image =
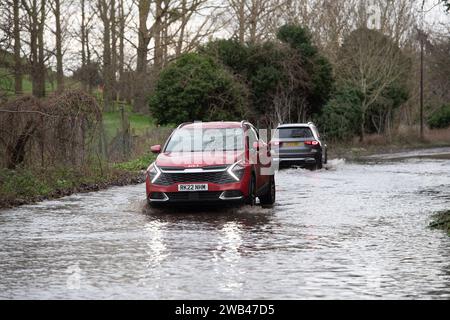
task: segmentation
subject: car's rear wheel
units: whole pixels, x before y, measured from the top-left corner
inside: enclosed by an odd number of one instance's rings
[[[256,202],[256,180],[254,175],[252,175],[251,178],[251,180],[249,184],[249,191],[248,195],[245,200],[245,204],[252,206],[254,206]]]
[[[316,163],[314,167],[314,169],[319,170],[323,168],[323,156],[321,153],[316,159]]]
[[[259,197],[261,205],[273,205],[275,202],[276,197],[276,193],[275,180],[273,176],[272,176],[269,182],[269,186],[267,192],[263,195]]]

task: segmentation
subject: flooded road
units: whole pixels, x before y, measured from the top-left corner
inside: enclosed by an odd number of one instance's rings
[[[300,169],[290,169],[277,173],[277,202],[274,208],[247,207],[204,212],[165,213],[146,209],[144,199],[144,185],[119,187],[95,193],[76,195],[57,200],[0,212],[0,298],[64,299],[91,298],[108,299],[308,299],[427,298],[450,299],[450,239],[444,232],[431,230],[427,226],[433,213],[450,208],[450,159],[428,158],[378,161],[375,157],[368,163],[346,163],[342,160],[332,160],[327,170],[311,172]]]

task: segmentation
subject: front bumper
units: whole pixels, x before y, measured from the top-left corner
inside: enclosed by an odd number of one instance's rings
[[[171,193],[159,192],[153,192],[148,195],[148,202],[154,204],[174,204],[197,203],[241,203],[244,201],[244,197],[242,193],[238,190],[231,190],[229,191],[215,191],[193,192],[175,192]]]
[[[152,204],[171,204],[194,203],[242,203],[248,195],[248,185],[249,187],[251,173],[250,168],[246,168],[241,180],[234,183],[228,183],[222,184],[198,181],[192,182],[184,181],[180,183],[176,183],[166,186],[151,183],[148,176],[146,180],[146,190],[148,202]],[[208,191],[184,192],[178,191],[178,186],[181,184],[190,184],[188,183],[201,184],[208,184]]]

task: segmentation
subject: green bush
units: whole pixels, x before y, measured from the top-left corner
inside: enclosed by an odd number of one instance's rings
[[[348,88],[339,90],[331,100],[327,104],[322,111],[322,113],[318,120],[319,125],[326,138],[332,140],[346,140],[351,139],[354,135],[359,134],[362,115],[361,108],[361,94],[355,89]]]
[[[246,91],[244,86],[234,78],[232,74],[225,69],[211,57],[193,53],[188,53],[183,55],[163,70],[157,83],[156,89],[150,101],[150,110],[160,124],[177,123],[199,120],[203,121],[222,120],[234,120],[243,118],[246,106]]]
[[[331,94],[334,83],[331,65],[328,60],[319,54],[317,48],[313,45],[309,31],[299,25],[285,25],[279,29],[277,36],[279,41],[268,41],[253,44],[249,43],[243,44],[234,39],[212,41],[199,49],[201,53],[208,55],[231,70],[239,79],[243,79],[247,85],[250,92],[249,112],[254,117],[250,120],[263,122],[274,113],[274,102],[283,99],[290,101],[291,106],[286,108],[290,112],[289,117],[294,119],[304,116],[298,112],[304,112],[307,117],[319,113]],[[307,105],[306,110],[302,109]]]
[[[328,59],[321,55],[318,50],[313,44],[311,35],[308,29],[298,25],[289,24],[283,26],[278,30],[277,37],[281,41],[290,45],[290,47],[298,51],[302,60],[304,70],[310,76],[311,88],[308,94],[308,100],[310,107],[310,114],[319,113],[322,108],[330,98],[334,85],[333,71],[332,66]]]
[[[46,182],[43,178],[38,176],[31,171],[30,170],[22,169],[18,171],[3,169],[0,172],[0,194],[8,196],[13,195],[17,197],[26,197],[40,195],[47,195],[52,191],[50,186]]]
[[[153,154],[145,154],[139,158],[126,162],[114,165],[114,168],[123,170],[128,171],[138,171],[147,169],[150,164],[155,160],[156,156]]]
[[[444,105],[438,110],[431,115],[428,119],[428,125],[433,129],[446,128],[450,127],[450,104],[448,105]]]

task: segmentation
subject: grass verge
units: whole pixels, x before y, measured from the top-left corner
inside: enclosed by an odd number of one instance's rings
[[[147,130],[155,127],[153,120],[148,116],[130,112],[129,111],[128,116],[131,130],[134,130],[135,134],[142,135]],[[112,112],[103,112],[103,122],[106,133],[108,137],[113,137],[117,134],[117,130],[121,128],[121,111],[116,111]]]
[[[440,229],[446,231],[449,236],[450,236],[450,210],[442,212],[441,212],[435,215],[433,221],[430,223],[430,227],[434,229]]]
[[[375,154],[402,152],[414,149],[420,149],[444,147],[450,147],[450,128],[446,129],[432,130],[427,131],[424,140],[420,139],[415,132],[400,133],[395,136],[395,138],[389,140],[385,136],[379,135],[368,135],[364,142],[360,142],[358,138],[354,138],[353,141],[343,142],[332,142],[328,143],[329,159],[334,158],[344,158],[348,160],[357,160],[363,157]]]
[[[130,161],[111,165],[106,163],[98,164],[94,164],[81,168],[64,167],[54,168],[36,168],[32,169],[22,168],[16,170],[0,169],[0,208],[12,207],[70,195],[74,193],[81,193],[101,190],[113,186],[121,186],[141,183],[145,181],[145,176],[144,171],[155,158],[153,154],[148,154]]]

